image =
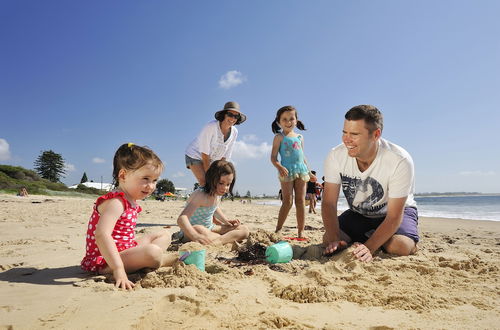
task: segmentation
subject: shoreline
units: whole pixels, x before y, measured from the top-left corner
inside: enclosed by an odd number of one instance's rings
[[[496,219],[466,218],[462,218],[454,216],[431,215],[419,215],[419,219],[427,218],[446,219],[466,220],[473,221],[487,221],[500,222],[500,218]],[[280,201],[275,199],[259,199],[252,202],[259,205],[265,205],[279,207],[280,205]],[[424,214],[429,211],[422,210],[422,212],[417,203],[417,209]],[[317,208],[317,213],[320,209],[321,203],[319,200]],[[339,209],[339,214],[347,209],[345,207]],[[307,205],[306,207],[306,213],[307,211]]]
[[[379,252],[372,263],[367,264],[353,261],[347,250],[329,258],[321,256],[322,223],[320,214],[306,216],[308,242],[289,241],[294,249],[294,259],[288,264],[267,265],[229,262],[235,256],[229,247],[211,247],[207,248],[206,273],[200,272],[192,266],[179,265],[171,269],[163,268],[147,274],[134,275],[139,287],[131,292],[116,290],[111,283],[106,283],[106,277],[88,274],[80,270],[79,263],[84,254],[84,237],[87,220],[91,213],[94,199],[38,195],[25,198],[0,193],[0,201],[4,211],[0,217],[0,291],[0,328],[28,329],[41,328],[71,329],[118,327],[139,329],[242,328],[352,328],[369,329],[374,327],[406,329],[423,328],[464,328],[489,329],[497,327],[500,321],[499,285],[500,271],[500,221],[472,220],[421,217],[419,251],[411,257],[395,257]],[[221,207],[228,217],[241,219],[253,232],[253,239],[262,242],[268,241],[277,219],[277,207],[225,200]],[[140,202],[143,207],[136,230],[140,234],[168,227],[175,232],[177,218],[184,205],[184,201],[148,201]],[[296,236],[295,213],[293,208],[285,224],[283,236]]]

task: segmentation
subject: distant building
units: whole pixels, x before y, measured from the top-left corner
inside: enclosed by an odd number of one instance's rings
[[[186,197],[188,196],[188,193],[187,188],[177,188],[176,186],[175,190],[175,194],[179,196]]]
[[[110,183],[89,182],[88,182],[84,182],[86,183],[80,183],[87,187],[94,188],[106,191],[110,191],[113,189],[113,185]],[[68,187],[71,189],[75,189],[79,186],[77,185],[79,184]]]

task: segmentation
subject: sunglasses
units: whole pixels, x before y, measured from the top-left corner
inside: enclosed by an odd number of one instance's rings
[[[231,112],[227,111],[226,114],[227,116],[237,119],[237,120],[241,118],[239,114],[235,114]]]

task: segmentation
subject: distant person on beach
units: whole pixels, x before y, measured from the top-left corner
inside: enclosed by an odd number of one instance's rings
[[[316,214],[316,209],[315,211],[316,203],[316,186],[317,180],[315,176],[311,177],[307,183],[306,190],[307,197],[309,200],[309,213],[313,213]],[[311,171],[312,175],[316,175],[316,171]]]
[[[272,130],[275,135],[272,148],[271,157],[271,163],[277,168],[282,192],[282,203],[279,212],[276,232],[281,231],[290,210],[293,204],[294,192],[298,233],[298,237],[302,239],[305,223],[305,204],[306,184],[313,175],[308,168],[306,159],[304,155],[304,140],[302,134],[298,134],[293,130],[297,127],[300,130],[305,130],[304,124],[298,119],[297,110],[292,106],[284,106],[278,110],[275,118],[272,124]],[[278,161],[278,153],[279,153],[281,161]]]
[[[175,238],[179,239],[183,242],[193,241],[206,245],[221,245],[243,240],[248,237],[249,231],[247,227],[241,224],[240,220],[236,219],[231,220],[227,218],[219,207],[222,196],[229,192],[232,196],[232,190],[235,182],[236,176],[235,170],[233,164],[224,160],[217,160],[211,164],[205,176],[205,185],[191,194],[186,206],[178,218],[177,222],[181,230],[175,234]]]
[[[318,182],[315,183],[316,189],[316,199],[317,201],[321,201],[321,197],[323,189],[323,184],[322,184]]]
[[[172,265],[178,258],[174,255],[162,254],[170,244],[171,234],[166,230],[148,234],[136,239],[135,234],[138,213],[143,210],[136,202],[145,198],[155,191],[157,181],[163,169],[163,163],[153,151],[148,148],[129,143],[120,146],[114,155],[113,166],[113,179],[116,189],[98,198],[87,226],[86,243],[86,254],[81,263],[82,269],[101,274],[112,273],[115,280],[115,286],[124,289],[130,289],[134,288],[134,283],[128,279],[127,274],[146,267],[155,268]]]
[[[240,105],[236,102],[227,102],[222,110],[215,112],[215,120],[211,121],[205,125],[199,134],[188,146],[185,152],[185,157],[186,167],[191,169],[201,188],[205,185],[205,174],[213,161],[222,159],[225,160],[230,160],[234,144],[237,138],[238,130],[234,126],[242,123],[246,120],[246,116],[240,110]]]
[[[324,239],[325,255],[346,247],[348,243],[354,242],[354,254],[360,261],[371,261],[376,250],[382,247],[390,254],[405,256],[415,253],[419,239],[417,227],[418,223],[418,215],[414,197],[414,167],[412,158],[403,148],[382,138],[383,116],[377,108],[371,105],[361,105],[351,108],[345,115],[342,139],[343,143],[332,149],[324,161],[325,184],[322,203],[322,214],[325,230]],[[349,206],[348,210],[337,216],[337,205],[341,187]]]
[[[27,189],[24,187],[22,187],[19,191],[17,195],[17,196],[24,197],[28,197],[29,195]]]

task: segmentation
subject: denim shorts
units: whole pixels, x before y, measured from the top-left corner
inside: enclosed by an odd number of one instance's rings
[[[186,155],[185,154],[185,160],[186,166],[188,169],[192,166],[190,165],[201,164],[202,164],[202,160],[191,158],[190,156]]]
[[[372,232],[384,221],[385,217],[377,218],[368,218],[349,209],[338,216],[340,229],[351,238],[352,242],[358,242],[362,243],[366,242]],[[412,207],[405,207],[402,222],[395,234],[402,235],[410,238],[417,243],[419,239],[418,231],[417,227],[418,223],[418,213],[416,208]]]

